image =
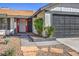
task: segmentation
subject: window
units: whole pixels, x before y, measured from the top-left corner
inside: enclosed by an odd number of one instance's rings
[[[10,18],[7,18],[7,29],[10,30]]]
[[[6,29],[6,22],[4,18],[0,18],[0,30]]]
[[[8,29],[9,31],[10,27],[10,18],[6,19],[2,18],[0,18],[0,30],[3,30]]]

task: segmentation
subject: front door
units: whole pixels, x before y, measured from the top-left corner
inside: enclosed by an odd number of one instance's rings
[[[26,20],[24,19],[20,19],[19,28],[19,32],[26,32]]]

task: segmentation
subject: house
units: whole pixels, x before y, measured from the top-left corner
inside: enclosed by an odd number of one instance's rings
[[[24,32],[24,33],[31,32],[32,32],[32,17],[31,16],[33,15],[34,11],[28,10],[17,10],[6,8],[0,8],[0,35],[13,35],[17,33]]]
[[[29,10],[17,10],[6,8],[0,8],[0,35],[15,35],[17,33],[24,33],[31,32],[37,34],[37,32],[34,25],[34,20],[37,18],[42,18],[44,21],[44,27],[50,26],[54,26],[55,27],[55,31],[54,36],[59,38],[66,37],[78,37],[79,35],[79,3],[52,3],[48,4],[42,7],[38,10],[36,12]]]
[[[79,37],[79,3],[51,3],[41,8],[33,14],[33,23],[34,25],[34,20],[37,18],[42,18],[44,21],[44,27],[49,26],[54,26],[55,27],[55,31],[54,36],[58,38],[67,37]],[[33,32],[36,33],[37,33],[35,28],[33,25]]]

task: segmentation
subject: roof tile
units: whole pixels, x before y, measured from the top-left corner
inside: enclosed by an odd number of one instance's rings
[[[23,15],[21,16],[32,16],[34,13],[34,11],[30,10],[15,10],[11,9],[7,8],[9,9],[5,8],[0,8],[0,14],[5,14],[13,16],[21,15],[19,16]]]

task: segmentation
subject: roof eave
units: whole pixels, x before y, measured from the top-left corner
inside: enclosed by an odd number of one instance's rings
[[[42,11],[47,9],[48,7],[52,6],[52,3],[50,3],[42,7],[35,12],[32,17],[36,16],[38,13]],[[53,5],[57,4],[59,3],[53,3]]]

